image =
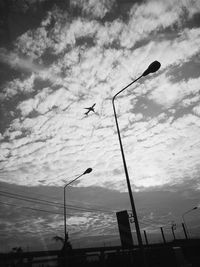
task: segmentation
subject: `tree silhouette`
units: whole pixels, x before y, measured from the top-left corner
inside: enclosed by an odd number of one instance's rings
[[[23,252],[22,248],[20,247],[13,247],[12,250],[12,252],[19,253]]]
[[[69,240],[69,236],[67,232],[66,239],[66,240],[62,237],[58,236],[54,236],[52,239],[56,241],[57,243],[58,241],[62,243],[62,246],[63,244],[62,250],[69,251],[73,250],[72,249],[72,246]]]
[[[64,243],[64,238],[59,236],[53,236],[55,237],[51,238],[57,242],[60,241],[63,245]]]

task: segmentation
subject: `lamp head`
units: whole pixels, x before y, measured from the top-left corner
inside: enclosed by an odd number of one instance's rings
[[[155,62],[152,62],[144,72],[142,75],[143,76],[147,76],[148,74],[156,72],[160,67],[161,66],[160,62],[157,61],[153,61]]]
[[[83,174],[84,175],[89,173],[92,172],[92,168],[89,168],[85,170]]]

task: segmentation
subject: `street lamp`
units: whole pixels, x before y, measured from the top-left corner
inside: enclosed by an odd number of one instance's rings
[[[131,85],[137,81],[144,76],[147,76],[148,74],[156,72],[160,67],[161,66],[160,62],[156,61],[153,61],[149,66],[143,73],[143,74],[129,84],[117,93],[116,93],[112,99],[112,103],[114,112],[115,122],[116,124],[119,141],[121,152],[124,168],[127,184],[130,201],[135,224],[136,232],[137,234],[138,244],[141,249],[143,248],[142,239],[139,226],[137,215],[134,202],[133,196],[130,183],[128,171],[126,164],[126,162],[121,139],[119,127],[117,119],[116,111],[114,101],[117,96]]]
[[[66,223],[66,203],[65,190],[67,186],[71,184],[82,176],[91,172],[92,170],[92,168],[89,168],[87,169],[80,175],[68,183],[64,186],[64,242],[66,243],[67,236]]]
[[[182,216],[183,221],[186,231],[188,235],[189,238],[189,233],[185,220],[184,216],[190,212],[199,208],[196,206],[195,207],[183,213]]]

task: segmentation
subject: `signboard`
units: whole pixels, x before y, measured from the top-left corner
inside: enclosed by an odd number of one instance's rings
[[[123,248],[129,248],[133,246],[133,240],[130,225],[129,220],[129,216],[127,210],[125,210],[116,213],[118,224],[119,232],[120,234],[121,244]]]

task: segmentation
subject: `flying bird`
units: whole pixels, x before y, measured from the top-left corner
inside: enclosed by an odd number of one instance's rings
[[[92,107],[84,108],[88,110],[85,114],[86,115],[88,115],[90,111],[96,112],[94,111],[94,107],[96,104],[96,103],[91,106]]]

